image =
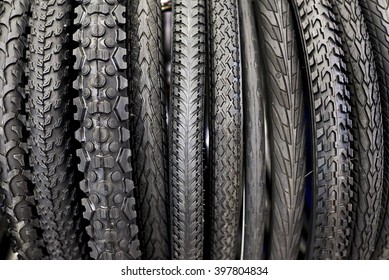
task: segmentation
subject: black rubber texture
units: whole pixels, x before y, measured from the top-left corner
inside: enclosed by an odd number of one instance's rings
[[[265,169],[264,110],[263,109],[264,103],[263,80],[262,69],[261,65],[255,18],[254,6],[252,0],[239,0],[239,10],[241,33],[240,33],[242,45],[242,89],[245,94],[242,96],[244,109],[244,137],[245,141],[244,146],[245,182],[245,204],[244,237],[243,259],[252,260],[257,260],[262,258],[265,226],[264,215],[265,199],[264,192],[266,180]]]
[[[170,259],[170,243],[168,211],[169,202],[168,185],[167,136],[164,87],[164,65],[162,33],[162,13],[160,0],[137,0],[128,2],[129,19],[128,23],[129,45],[130,109],[130,116],[131,148],[133,152],[132,162],[134,170],[133,178],[136,189],[137,207],[139,231],[143,259]]]
[[[374,248],[377,237],[377,233],[383,186],[383,134],[381,104],[377,75],[373,52],[371,50],[371,45],[361,9],[357,0],[333,0],[336,17],[338,21],[345,53],[344,57],[348,73],[352,112],[351,116],[353,123],[353,139],[354,157],[353,162],[354,168],[353,173],[355,193],[353,199],[355,213],[353,221],[353,235],[351,247],[350,258],[356,260],[369,259]]]
[[[372,257],[374,259],[389,259],[389,206],[388,202],[389,188],[389,129],[387,129],[389,126],[389,1],[371,0],[359,0],[369,34],[376,64],[376,68],[378,75],[379,88],[381,96],[382,115],[384,131],[384,179],[382,203],[382,207],[379,226],[379,234]]]
[[[129,142],[130,138],[127,88],[128,84],[126,72],[127,68],[126,33],[123,29],[126,25],[126,1],[108,0],[83,0],[76,9],[77,17],[74,22],[79,28],[72,38],[80,45],[75,51],[76,61],[74,67],[81,72],[74,84],[74,88],[79,90],[80,96],[74,100],[77,110],[75,118],[80,121],[81,127],[76,133],[76,138],[81,142],[82,148],[77,151],[80,161],[79,170],[85,174],[85,179],[81,182],[80,186],[87,196],[81,201],[85,207],[84,217],[91,222],[86,229],[91,239],[88,243],[91,250],[90,256],[94,259],[138,259],[140,255],[134,193],[134,186],[131,176],[131,153]]]
[[[176,0],[173,5],[172,77],[171,86],[169,118],[170,122],[169,131],[169,143],[170,183],[171,189],[172,255],[173,259],[188,259],[195,260],[203,258],[203,187],[204,181],[203,172],[204,120],[205,68],[206,53],[205,20],[205,0]]]
[[[349,254],[351,230],[352,203],[351,205],[353,180],[351,176],[353,151],[351,147],[352,135],[351,136],[352,123],[350,117],[351,109],[349,103],[350,96],[346,86],[347,82],[345,65],[343,59],[342,43],[338,33],[339,32],[332,6],[328,0],[294,0],[293,2],[301,38],[307,74],[312,128],[313,158],[313,203],[311,223],[311,235],[306,258],[311,259],[347,259]]]
[[[235,259],[238,244],[237,240],[240,215],[240,200],[243,174],[242,170],[243,138],[243,125],[241,81],[241,62],[238,7],[237,0],[228,0],[224,1],[212,0],[209,3],[209,31],[210,53],[210,104],[211,108],[210,127],[210,166],[211,178],[210,191],[211,195],[210,212],[210,236],[206,236],[210,241],[209,255],[211,259]]]
[[[305,165],[306,157],[305,144],[304,99],[301,66],[298,47],[297,32],[294,25],[293,11],[289,1],[285,0],[274,1],[266,0],[258,0],[258,4],[260,12],[259,18],[261,23],[260,34],[261,47],[265,69],[266,90],[270,119],[269,124],[271,159],[272,196],[271,201],[270,245],[270,259],[297,259],[299,251],[300,239],[302,227],[305,192]]]
[[[25,94],[24,90],[25,84],[25,59],[24,55],[27,45],[26,37],[28,32],[28,14],[31,4],[29,0],[3,0],[0,12],[0,125],[0,155],[2,190],[5,197],[4,206],[14,244],[13,246],[21,259],[41,259],[46,258],[46,252],[40,229],[33,193],[33,189],[29,181],[29,177],[25,123],[26,119],[24,110],[25,104]]]
[[[64,259],[68,260],[81,259],[81,243],[80,216],[77,207],[76,187],[74,183],[74,168],[71,153],[71,140],[69,107],[70,95],[68,90],[70,80],[69,73],[69,33],[71,6],[70,0],[34,0],[32,6],[31,30],[28,40],[29,45],[28,56],[29,60],[27,73],[28,83],[26,91],[28,98],[29,155],[29,160],[32,171],[32,179],[39,217],[45,243],[50,259]]]

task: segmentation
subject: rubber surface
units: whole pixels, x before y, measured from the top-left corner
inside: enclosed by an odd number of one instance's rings
[[[281,0],[276,2],[267,0],[258,0],[258,4],[260,12],[260,37],[262,53],[264,57],[267,100],[270,108],[270,121],[269,125],[271,157],[272,199],[270,233],[270,259],[297,259],[299,251],[299,243],[302,229],[305,188],[305,176],[306,172],[305,165],[306,158],[305,144],[304,101],[302,77],[298,46],[297,31],[294,26],[293,10],[288,0]]]
[[[259,58],[259,46],[256,28],[254,6],[251,0],[239,0],[239,10],[241,33],[240,33],[242,45],[242,87],[245,94],[242,96],[244,109],[244,137],[245,141],[244,148],[245,180],[245,199],[244,242],[243,259],[248,259],[255,260],[262,259],[265,224],[264,217],[265,198],[264,191],[266,181],[265,172],[265,160],[264,115],[263,108],[264,104],[263,77],[261,62]]]
[[[205,72],[206,47],[205,40],[205,2],[201,0],[196,1],[188,0],[176,0],[173,5],[172,78],[171,86],[169,118],[170,122],[169,131],[169,145],[170,181],[172,196],[171,203],[172,219],[172,251],[174,259],[203,259],[203,172],[204,120]]]
[[[134,185],[131,179],[131,151],[129,147],[130,134],[127,90],[128,84],[126,72],[127,68],[126,33],[124,29],[126,25],[126,1],[108,0],[83,0],[76,9],[77,17],[74,22],[79,28],[72,38],[80,45],[75,51],[76,60],[74,68],[81,72],[74,84],[75,89],[79,90],[80,96],[74,100],[77,110],[75,118],[81,122],[81,127],[76,133],[76,138],[81,142],[82,148],[76,152],[80,159],[79,169],[86,175],[80,186],[87,196],[82,202],[85,207],[84,217],[91,222],[86,229],[91,239],[88,243],[91,249],[90,256],[94,259],[138,259],[140,255],[134,193]]]
[[[383,181],[383,135],[381,101],[374,58],[367,30],[361,10],[356,0],[334,0],[335,13],[338,20],[345,53],[345,60],[348,73],[351,98],[353,127],[354,169],[353,173],[355,194],[354,199],[356,213],[353,221],[354,225],[350,259],[369,259],[374,248],[377,237],[378,223],[381,204]]]
[[[26,135],[25,126],[26,117],[24,112],[25,102],[25,94],[24,90],[25,82],[24,74],[25,62],[24,54],[26,49],[27,43],[26,37],[28,28],[28,14],[31,4],[28,0],[3,0],[0,12],[0,109],[0,155],[2,190],[5,197],[4,205],[12,238],[14,242],[14,250],[18,253],[18,257],[22,259],[39,259],[46,258],[46,252],[40,230],[33,193],[33,189],[29,181]]]
[[[242,121],[241,62],[238,10],[237,0],[228,0],[224,1],[212,0],[209,3],[209,16],[210,67],[211,79],[210,94],[211,106],[210,131],[211,193],[210,214],[210,235],[204,238],[209,238],[210,248],[207,248],[211,259],[234,259],[237,251],[237,239],[240,215],[240,200],[242,185],[242,167],[243,141],[242,137],[243,127]]]
[[[69,33],[71,5],[71,1],[55,0],[35,0],[32,5],[31,32],[28,39],[29,43],[28,55],[29,59],[27,76],[28,80],[28,122],[30,134],[28,139],[30,164],[32,169],[32,179],[39,217],[45,243],[50,259],[81,259],[81,237],[80,222],[81,216],[79,215],[75,184],[73,183],[74,171],[71,154],[71,134],[69,124],[70,117],[69,108],[70,94],[68,90],[70,80],[69,73]]]
[[[128,28],[129,43],[128,48],[129,52],[130,102],[130,117],[131,147],[133,154],[132,161],[134,170],[133,177],[137,192],[139,236],[143,253],[142,258],[147,259],[170,259],[170,250],[168,208],[169,204],[168,190],[167,131],[165,106],[164,79],[162,28],[162,13],[160,0],[137,0],[128,2],[128,11],[129,15]]]
[[[332,4],[327,0],[293,0],[302,43],[307,73],[313,140],[313,201],[310,242],[307,255],[307,259],[348,259],[351,231],[350,227],[352,211],[351,201],[353,181],[351,176],[353,151],[351,147],[352,135],[351,136],[352,123],[350,118],[349,93],[346,87],[347,79],[345,65],[343,59],[342,43],[338,35],[339,30],[336,23]]]

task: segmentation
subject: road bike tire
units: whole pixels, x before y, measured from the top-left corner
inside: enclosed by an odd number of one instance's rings
[[[164,84],[164,65],[162,31],[162,12],[160,0],[136,0],[128,2],[129,22],[128,20],[129,48],[130,117],[131,148],[133,152],[132,160],[133,166],[133,179],[137,190],[136,194],[140,244],[142,249],[142,259],[170,259],[169,208],[168,177],[167,132]]]
[[[333,11],[333,7],[328,0],[293,0],[293,6],[295,11],[306,68],[306,76],[308,81],[309,103],[311,115],[311,125],[313,153],[313,190],[310,239],[306,256],[309,259],[347,259],[349,254],[352,209],[351,198],[353,194],[352,165],[353,150],[351,146],[352,136],[352,123],[350,117],[349,93],[347,89],[347,82],[346,71],[343,56],[342,43],[338,35],[338,28]]]
[[[353,164],[354,194],[353,200],[355,212],[354,216],[350,258],[358,260],[363,259],[369,259],[374,248],[377,237],[378,225],[383,186],[383,135],[381,102],[374,56],[366,27],[360,6],[356,0],[334,0],[333,2],[336,18],[339,23],[340,35],[343,42],[344,57],[348,74],[351,99],[351,117],[353,124],[353,131],[352,129],[354,154]]]
[[[172,68],[172,80],[171,85],[169,118],[170,122],[169,129],[169,143],[170,183],[172,195],[171,201],[172,243],[172,258],[177,259],[189,259],[194,260],[203,259],[203,219],[204,159],[203,153],[204,141],[204,109],[206,58],[206,24],[205,0],[178,0],[173,3]]]
[[[299,252],[300,240],[303,221],[303,215],[305,192],[306,157],[305,144],[306,135],[305,131],[303,83],[297,36],[297,30],[295,29],[293,11],[289,1],[285,0],[280,0],[276,2],[267,0],[258,0],[259,12],[261,49],[265,67],[266,93],[269,106],[270,116],[269,126],[271,158],[271,176],[272,180],[271,193],[272,198],[270,230],[270,259],[297,259]]]
[[[224,1],[210,0],[208,8],[209,18],[208,25],[209,29],[210,57],[210,159],[210,196],[209,215],[210,223],[209,236],[204,237],[209,239],[210,248],[206,248],[211,259],[235,259],[238,245],[237,239],[240,217],[240,203],[243,174],[242,170],[243,164],[243,127],[241,65],[241,59],[238,10],[237,0],[228,0]]]
[[[28,139],[29,149],[29,160],[32,171],[32,180],[43,237],[50,259],[60,259],[73,260],[82,258],[82,251],[80,223],[81,218],[79,214],[74,179],[74,169],[72,157],[71,135],[69,107],[70,98],[69,85],[70,81],[69,72],[69,56],[70,52],[69,45],[72,1],[34,0],[32,4],[31,31],[28,38],[29,47],[28,52],[28,67],[27,71],[28,85],[26,90],[28,97],[28,125],[30,134]]]
[[[30,0],[3,0],[0,12],[0,138],[1,188],[5,198],[4,207],[13,241],[13,249],[17,252],[20,259],[45,259],[47,254],[41,233],[34,198],[33,189],[29,181],[30,175],[27,157],[26,127],[25,102],[25,54],[27,45],[28,15],[31,5]]]
[[[135,209],[134,186],[131,176],[131,158],[128,104],[127,55],[126,46],[127,35],[124,29],[126,25],[126,1],[110,0],[82,0],[75,11],[77,16],[74,22],[79,28],[72,37],[80,45],[75,51],[76,60],[74,68],[79,71],[78,79],[74,83],[74,88],[79,91],[79,96],[73,100],[78,110],[74,117],[80,122],[80,128],[76,133],[76,138],[81,144],[82,148],[76,152],[80,160],[79,170],[85,174],[85,178],[80,184],[81,189],[87,196],[81,201],[85,208],[84,218],[91,222],[86,229],[91,241],[87,242],[91,249],[90,257],[94,259],[139,259],[141,254],[139,247],[138,228],[136,222],[137,214]]]

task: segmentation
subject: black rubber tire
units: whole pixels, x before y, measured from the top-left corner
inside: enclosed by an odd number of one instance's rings
[[[170,97],[169,121],[169,144],[170,182],[171,189],[172,255],[173,259],[188,259],[195,260],[203,258],[203,189],[204,179],[203,175],[204,119],[205,73],[206,49],[205,0],[176,0],[173,5],[172,77]]]
[[[90,256],[94,259],[138,259],[140,255],[134,193],[134,186],[131,176],[131,160],[129,120],[127,88],[128,84],[126,72],[127,68],[126,33],[123,29],[126,25],[126,1],[108,0],[83,0],[76,9],[77,17],[74,22],[79,28],[72,38],[81,45],[75,51],[76,60],[74,68],[81,72],[74,84],[75,89],[79,90],[80,96],[74,100],[77,110],[75,117],[80,123],[81,127],[76,133],[76,137],[81,143],[82,148],[77,151],[80,161],[79,170],[85,174],[85,179],[81,183],[81,188],[87,196],[81,201],[85,208],[84,217],[91,222],[86,229],[90,237],[89,245],[91,249]]]
[[[29,147],[29,160],[32,170],[32,179],[39,217],[46,248],[50,259],[60,259],[73,260],[82,258],[80,219],[74,181],[74,168],[71,153],[71,142],[69,106],[70,96],[69,89],[69,48],[71,1],[34,0],[32,4],[31,32],[28,38],[29,45],[28,56],[29,60],[27,73],[28,83],[28,125],[30,133],[28,141]]]
[[[306,156],[305,143],[306,135],[304,115],[304,100],[302,76],[297,37],[298,33],[295,28],[293,11],[289,1],[285,0],[274,1],[266,0],[257,1],[260,13],[258,17],[260,22],[260,38],[263,61],[265,68],[264,74],[266,82],[267,103],[269,108],[269,124],[271,159],[271,176],[272,180],[271,195],[270,251],[270,259],[297,259],[299,252],[300,240],[302,227],[305,192]]]
[[[383,186],[383,135],[381,101],[374,57],[360,6],[356,0],[333,0],[335,13],[340,29],[345,53],[344,57],[348,73],[352,112],[351,116],[353,123],[353,139],[354,157],[353,162],[354,168],[353,173],[355,193],[353,199],[355,213],[353,221],[353,229],[350,258],[356,260],[369,259],[374,248],[377,237],[377,233]]]
[[[381,96],[382,116],[383,120],[384,134],[384,176],[382,204],[382,209],[380,214],[379,233],[377,241],[375,245],[375,250],[372,255],[372,259],[389,259],[389,205],[388,201],[389,191],[389,131],[389,124],[389,2],[376,0],[359,0],[365,20],[375,58],[376,68],[378,75],[379,88]]]
[[[262,259],[263,255],[263,248],[265,224],[264,217],[265,198],[264,191],[266,182],[264,124],[264,113],[263,109],[264,103],[263,78],[256,27],[254,7],[252,0],[239,0],[239,14],[241,31],[242,53],[242,88],[245,93],[242,97],[244,110],[244,137],[245,141],[244,146],[245,182],[245,203],[244,238],[243,259],[250,260],[255,260]]]
[[[228,0],[224,1],[213,0],[209,2],[209,20],[210,64],[210,104],[211,108],[210,127],[210,171],[211,177],[209,214],[210,212],[210,236],[205,236],[209,241],[210,247],[206,249],[209,253],[211,259],[235,259],[238,248],[238,232],[240,216],[240,203],[242,183],[243,125],[241,79],[241,62],[238,7],[237,0]]]
[[[0,99],[1,105],[0,110],[0,155],[2,190],[5,197],[4,204],[10,230],[14,243],[14,248],[20,259],[39,259],[46,258],[45,246],[40,232],[40,228],[34,200],[33,189],[29,181],[26,135],[26,118],[24,110],[25,104],[25,94],[24,90],[25,82],[25,60],[24,56],[27,44],[28,13],[30,10],[31,4],[29,0],[3,0],[0,12]]]
[[[170,259],[169,210],[168,178],[167,143],[167,130],[165,106],[164,81],[162,27],[162,13],[160,0],[136,0],[128,2],[129,19],[128,24],[129,44],[130,110],[130,116],[131,148],[133,152],[132,162],[133,166],[133,178],[136,189],[137,207],[139,231],[139,237],[142,250],[142,259]]]
[[[351,176],[352,166],[351,160],[353,153],[351,146],[352,134],[351,136],[352,123],[350,117],[349,93],[346,86],[347,81],[345,65],[343,59],[342,43],[338,35],[339,30],[333,14],[333,7],[328,0],[294,0],[293,2],[301,39],[307,73],[311,122],[313,157],[313,206],[311,218],[311,225],[310,240],[306,257],[310,259],[348,259],[350,243],[352,206],[351,202],[353,181]]]

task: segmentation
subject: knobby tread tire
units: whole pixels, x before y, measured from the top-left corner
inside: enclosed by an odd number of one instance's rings
[[[172,76],[169,117],[170,121],[169,133],[170,159],[170,180],[172,196],[171,210],[172,214],[172,255],[174,259],[203,259],[203,190],[204,178],[203,174],[204,121],[205,71],[206,49],[205,0],[176,0],[173,5],[173,29]]]
[[[244,148],[245,180],[245,205],[244,238],[243,259],[256,260],[263,258],[263,249],[265,222],[264,219],[265,196],[264,192],[266,180],[265,169],[264,109],[263,111],[264,102],[263,79],[260,57],[255,18],[254,6],[252,0],[239,0],[239,4],[242,50],[242,90],[246,94],[242,96],[244,111],[244,137],[245,141]]]
[[[302,43],[307,73],[312,127],[313,159],[313,205],[311,223],[311,235],[307,255],[307,259],[348,259],[350,243],[352,206],[351,202],[353,181],[351,176],[353,151],[351,145],[352,137],[351,133],[352,125],[350,117],[349,93],[346,87],[347,81],[345,65],[343,59],[342,43],[338,33],[339,32],[332,6],[328,0],[294,0],[293,4],[295,11]]]
[[[355,194],[353,198],[355,213],[353,224],[353,235],[350,254],[350,259],[369,259],[374,248],[377,237],[379,215],[381,208],[381,203],[383,183],[383,136],[381,103],[375,61],[366,27],[360,6],[356,0],[333,0],[336,16],[339,23],[345,54],[345,59],[349,80],[349,90],[350,88],[353,127],[354,169],[353,173]]]
[[[389,259],[389,206],[388,202],[389,186],[389,130],[387,129],[389,125],[389,1],[373,0],[359,0],[359,1],[369,34],[372,47],[375,58],[376,68],[378,75],[379,89],[381,96],[382,115],[384,131],[384,169],[382,207],[380,218],[378,238],[375,246],[375,250],[372,255],[372,259]]]
[[[74,88],[79,90],[80,96],[74,100],[77,110],[75,117],[80,123],[81,127],[76,133],[76,137],[81,143],[82,148],[77,151],[80,160],[79,169],[86,175],[80,186],[87,196],[81,201],[85,208],[84,217],[91,222],[86,229],[90,237],[89,246],[91,250],[90,256],[94,259],[138,259],[141,254],[139,248],[137,218],[135,207],[134,186],[131,176],[131,152],[129,144],[130,139],[128,106],[129,102],[127,94],[128,81],[126,72],[127,68],[126,33],[123,29],[126,25],[126,2],[114,0],[83,0],[76,9],[75,25],[80,27],[73,37],[80,45],[75,51],[76,61],[74,67],[81,72],[74,84]]]
[[[261,24],[261,46],[265,68],[265,79],[267,83],[266,91],[270,114],[270,121],[269,125],[270,137],[272,185],[270,236],[270,259],[297,259],[299,252],[299,245],[302,227],[305,192],[305,163],[306,159],[305,142],[304,101],[302,77],[297,38],[297,31],[294,25],[293,11],[289,1],[285,0],[274,1],[266,0],[258,0],[258,4],[260,12],[259,16]]]
[[[240,214],[240,200],[242,184],[242,165],[243,141],[242,137],[243,125],[241,82],[241,62],[238,7],[237,0],[228,0],[224,1],[213,0],[209,2],[209,24],[210,58],[210,73],[211,77],[210,88],[211,115],[210,120],[210,172],[211,176],[210,191],[210,234],[209,238],[210,248],[208,248],[211,259],[235,259],[237,248],[237,242]]]
[[[4,204],[10,230],[14,243],[14,247],[20,259],[44,259],[47,255],[42,237],[35,205],[33,189],[29,181],[30,173],[28,169],[26,136],[25,132],[26,118],[24,110],[25,105],[24,78],[25,59],[24,55],[27,45],[26,35],[28,31],[28,14],[32,3],[28,0],[3,0],[0,12],[0,155],[2,190],[5,198]]]
[[[28,39],[29,45],[28,56],[29,60],[27,73],[28,83],[26,91],[28,95],[28,124],[30,135],[28,140],[29,146],[29,160],[32,170],[32,179],[39,217],[45,243],[50,259],[81,259],[81,240],[80,219],[76,197],[76,189],[73,181],[74,173],[71,154],[71,137],[69,123],[69,103],[70,99],[69,90],[69,32],[67,28],[70,24],[71,3],[67,0],[35,0],[32,5],[31,31]]]
[[[162,27],[162,13],[160,0],[137,0],[129,2],[128,10],[129,16],[129,42],[130,114],[131,148],[133,152],[132,162],[134,170],[133,175],[134,183],[137,188],[137,209],[139,225],[139,235],[142,251],[142,259],[170,259],[169,220],[168,205],[167,140],[167,129],[165,108],[163,54]]]

